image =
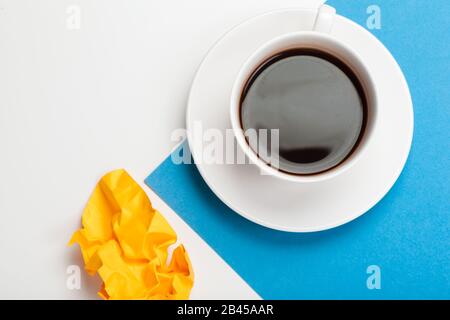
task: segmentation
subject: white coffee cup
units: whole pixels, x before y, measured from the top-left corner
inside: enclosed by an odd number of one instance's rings
[[[304,31],[289,33],[276,38],[265,44],[250,56],[241,68],[235,81],[231,95],[231,106],[230,113],[232,128],[238,144],[252,163],[259,167],[262,173],[271,175],[280,179],[302,183],[323,181],[338,176],[353,166],[362,156],[371,140],[377,119],[377,91],[373,80],[364,62],[358,54],[350,47],[334,37],[330,33],[336,13],[335,9],[327,5],[323,5],[318,11],[313,31]],[[363,88],[367,102],[367,120],[362,137],[357,147],[350,156],[337,166],[327,171],[319,173],[306,175],[293,174],[282,171],[263,160],[249,145],[242,127],[240,118],[241,100],[245,86],[248,80],[258,67],[268,59],[284,51],[300,48],[305,49],[314,49],[327,52],[346,64],[354,72]]]

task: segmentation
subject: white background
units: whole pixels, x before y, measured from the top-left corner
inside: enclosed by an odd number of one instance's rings
[[[83,274],[81,290],[67,290],[67,266],[82,263],[78,247],[67,248],[66,244],[80,224],[81,212],[98,179],[111,169],[125,168],[139,183],[165,158],[176,144],[169,136],[174,129],[183,127],[187,94],[196,70],[207,51],[222,34],[235,25],[258,14],[278,8],[317,6],[322,0],[160,0],[71,0],[0,0],[0,298],[51,299],[95,298],[100,282]],[[153,203],[173,225],[191,257],[197,278],[191,298],[258,298],[257,294],[174,213],[145,186]],[[81,10],[80,29],[71,29],[71,17],[73,5]]]

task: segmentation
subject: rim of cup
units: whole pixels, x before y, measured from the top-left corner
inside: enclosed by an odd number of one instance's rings
[[[252,163],[261,169],[263,173],[284,180],[295,182],[318,182],[333,178],[343,173],[349,169],[361,158],[372,138],[377,119],[378,107],[376,87],[373,79],[366,65],[357,52],[342,42],[327,34],[314,31],[298,31],[277,37],[263,45],[252,54],[242,66],[234,83],[231,94],[230,115],[232,129],[239,146]],[[326,171],[312,174],[304,175],[284,172],[272,167],[258,156],[248,143],[245,137],[240,118],[241,100],[244,88],[248,80],[255,70],[269,58],[281,52],[298,48],[313,49],[326,52],[336,57],[352,69],[362,86],[368,104],[367,122],[361,140],[355,150],[342,162],[336,166]]]

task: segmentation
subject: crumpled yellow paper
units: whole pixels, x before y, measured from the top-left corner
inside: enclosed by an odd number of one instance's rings
[[[144,191],[129,175],[126,171],[121,169],[106,174],[98,183],[85,208],[82,217],[82,228],[74,233],[69,244],[79,243],[85,264],[85,270],[91,275],[98,273],[103,281],[103,285],[98,295],[105,299],[188,299],[194,280],[192,267],[187,253],[181,244],[172,253],[171,260],[168,264],[168,248],[178,240],[174,231],[161,214],[153,208],[149,199]]]

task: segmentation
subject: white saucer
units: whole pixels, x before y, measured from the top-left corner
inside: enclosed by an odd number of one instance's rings
[[[233,210],[255,223],[274,229],[293,232],[310,232],[324,230],[342,225],[365,213],[384,197],[400,175],[408,156],[411,145],[413,132],[413,115],[412,102],[407,84],[397,63],[385,47],[369,32],[355,23],[341,16],[337,17],[331,34],[354,48],[365,60],[379,90],[379,126],[374,134],[372,142],[362,160],[341,176],[328,181],[305,185],[278,180],[270,176],[261,175],[258,169],[253,165],[197,164],[199,171],[206,182],[216,195]],[[316,14],[316,10],[294,9],[271,12],[247,21],[228,32],[210,51],[198,70],[191,89],[187,112],[187,130],[192,130],[195,121],[201,121],[204,130],[211,128],[219,129],[223,132],[231,127],[229,116],[230,92],[236,76],[241,66],[254,51],[268,41],[282,34],[294,31],[311,30]],[[191,148],[194,159],[200,159],[201,155]]]

